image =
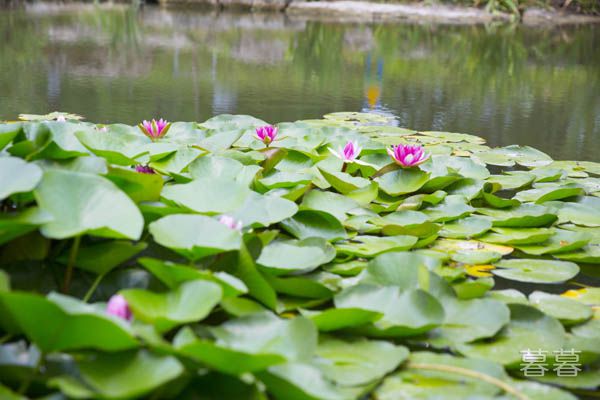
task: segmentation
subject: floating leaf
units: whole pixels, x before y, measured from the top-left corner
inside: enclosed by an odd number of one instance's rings
[[[42,177],[42,171],[37,165],[26,162],[19,158],[13,157],[0,157],[0,201],[13,194],[18,193],[28,192],[34,189],[40,181]]]
[[[508,279],[522,282],[545,283],[557,283],[566,281],[576,276],[579,272],[579,267],[575,264],[571,262],[551,260],[531,259],[512,259],[508,260],[502,260],[494,265],[498,268],[491,271],[496,275]]]
[[[257,261],[258,264],[275,274],[309,272],[321,265],[331,261],[335,256],[335,249],[323,239],[314,237],[309,239],[281,241],[272,242],[263,249]]]
[[[50,238],[61,239],[86,234],[105,237],[139,239],[142,231],[144,222],[141,213],[132,201],[111,182],[99,176],[83,173],[55,170],[45,171],[42,181],[34,193],[40,208],[50,214],[54,220],[45,224],[41,229],[43,235]]]
[[[226,226],[215,219],[200,215],[178,214],[174,214],[162,218],[150,224],[149,230],[156,242],[179,253],[192,260],[196,260],[211,255],[227,251],[239,250],[241,245],[241,234],[237,231]]]

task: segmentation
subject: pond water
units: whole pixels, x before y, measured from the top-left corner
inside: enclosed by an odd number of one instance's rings
[[[492,145],[525,144],[537,147],[558,159],[598,160],[600,148],[600,25],[575,27],[457,26],[390,24],[380,25],[327,23],[292,19],[282,14],[237,14],[195,10],[169,10],[148,6],[138,9],[126,6],[54,5],[39,3],[0,12],[0,118],[13,119],[21,112],[42,113],[57,110],[83,114],[89,121],[134,123],[158,115],[173,120],[203,120],[220,113],[248,113],[271,122],[315,118],[332,111],[370,110],[397,116],[398,125],[417,129],[465,132],[484,136]]]

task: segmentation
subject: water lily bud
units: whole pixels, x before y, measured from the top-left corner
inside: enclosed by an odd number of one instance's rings
[[[129,321],[132,319],[132,314],[128,304],[125,298],[121,295],[117,294],[112,296],[108,301],[106,311],[107,313]]]
[[[260,140],[267,146],[272,143],[275,139],[277,135],[278,129],[277,127],[270,125],[260,127],[256,128],[256,137]]]

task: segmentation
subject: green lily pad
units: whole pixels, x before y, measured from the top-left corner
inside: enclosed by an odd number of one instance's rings
[[[51,295],[48,299],[34,294],[18,292],[0,292],[0,308],[2,317],[0,323],[6,330],[22,332],[41,349],[45,352],[80,349],[98,349],[108,351],[116,351],[134,348],[139,345],[123,321],[112,317],[93,307],[73,298],[55,294]]]
[[[522,202],[534,202],[538,204],[548,201],[553,201],[578,196],[585,194],[584,188],[576,184],[557,185],[549,183],[551,184],[544,184],[538,187],[538,185],[533,189],[519,192],[514,198]]]
[[[107,353],[91,356],[78,360],[76,364],[77,378],[72,375],[63,375],[49,380],[49,386],[58,388],[66,394],[75,398],[95,398],[112,399],[135,398],[143,395],[175,379],[184,372],[184,367],[175,357],[168,355],[160,355],[144,350],[136,352]]]
[[[272,273],[277,274],[309,272],[330,261],[335,257],[335,249],[322,238],[311,237],[306,239],[298,240],[278,241],[272,242],[263,249],[257,261],[258,264]]]
[[[40,181],[42,177],[42,171],[37,165],[25,162],[24,160],[14,157],[0,157],[0,201],[16,193],[21,193],[28,192],[34,189]]]
[[[557,283],[566,281],[576,276],[579,272],[579,267],[575,264],[571,262],[551,260],[533,259],[506,259],[494,264],[497,268],[491,271],[496,275],[508,279],[522,282],[545,283]]]
[[[456,220],[450,223],[444,224],[439,233],[440,236],[448,238],[470,238],[479,236],[491,229],[492,223],[489,219],[476,216],[471,216],[462,219]]]
[[[200,321],[208,315],[214,306],[218,304],[222,296],[221,287],[215,283],[203,280],[195,280],[183,283],[171,292],[161,293],[156,293],[140,289],[128,289],[120,292],[126,299],[136,319],[152,324],[160,331],[164,332],[184,323]]]
[[[487,233],[481,237],[479,239],[485,242],[512,245],[527,245],[540,243],[544,242],[554,234],[554,229],[550,228],[508,228],[494,227],[491,232]]]
[[[591,240],[591,236],[587,233],[570,231],[561,229],[557,229],[554,234],[547,240],[538,244],[518,245],[517,248],[525,253],[535,255],[566,253],[579,249],[586,245]]]
[[[404,347],[395,345],[385,341],[371,341],[363,339],[346,341],[328,337],[320,338],[316,352],[317,358],[315,363],[327,379],[344,386],[354,386],[367,384],[381,378],[393,370],[408,357],[409,351]]]
[[[364,235],[359,235],[345,241],[336,243],[335,248],[340,253],[354,255],[360,257],[373,257],[384,252],[400,250],[408,250],[418,241],[417,237],[413,236],[399,235],[395,236],[383,237]]]
[[[558,217],[548,208],[540,205],[530,204],[521,204],[523,205],[508,209],[477,208],[477,213],[491,217],[492,221],[494,227],[518,227],[522,228],[537,227],[548,225],[555,221]]]
[[[555,295],[538,291],[535,291],[529,295],[529,300],[531,304],[546,314],[556,318],[566,325],[571,325],[583,322],[592,317],[592,309],[586,305],[567,297]]]
[[[211,255],[227,251],[239,250],[241,245],[241,233],[226,226],[215,219],[200,215],[178,214],[173,214],[162,218],[154,222],[149,225],[149,230],[156,242],[179,253],[192,260],[196,260]]]
[[[340,194],[330,192],[317,190],[312,190],[305,194],[300,207],[302,210],[306,209],[324,211],[335,216],[338,220],[343,221],[347,218],[347,212],[360,206],[356,201]]]
[[[311,237],[319,237],[329,241],[344,239],[347,235],[342,223],[334,216],[325,211],[307,210],[300,210],[292,217],[285,220],[280,223],[283,228],[298,239],[303,239]]]
[[[96,155],[105,159],[112,164],[123,165],[132,165],[136,163],[136,159],[148,152],[145,146],[152,142],[140,132],[138,128],[120,124],[106,126],[108,131],[104,132],[95,130],[84,130],[75,132],[75,135],[83,145]]]
[[[417,191],[429,180],[430,174],[417,168],[403,169],[401,168],[385,174],[375,179],[381,189],[390,196],[397,196]]]
[[[45,171],[42,181],[34,192],[37,201],[41,209],[47,212],[52,216],[53,220],[43,225],[41,229],[42,234],[48,238],[61,239],[86,234],[104,237],[138,239],[142,232],[144,222],[141,213],[132,200],[111,182],[99,176],[83,173],[55,170]]]
[[[456,347],[459,352],[467,357],[482,358],[502,364],[509,368],[518,368],[522,360],[523,355],[521,351],[543,350],[551,353],[555,350],[562,348],[565,338],[565,332],[560,322],[553,318],[532,307],[520,304],[509,304],[510,314],[510,321],[507,327],[492,341],[485,341],[459,345]]]
[[[13,239],[26,234],[34,230],[41,225],[49,222],[54,218],[48,213],[43,211],[36,207],[32,207],[24,210],[17,214],[0,214],[0,245],[1,245]]]
[[[301,310],[302,315],[312,320],[317,327],[319,331],[328,332],[347,328],[356,327],[371,323],[380,318],[383,314],[379,312],[361,309],[362,308],[333,308],[322,311],[317,311]]]

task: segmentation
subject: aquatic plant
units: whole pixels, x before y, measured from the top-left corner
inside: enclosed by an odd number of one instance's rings
[[[149,121],[144,120],[143,122],[138,125],[141,131],[147,136],[153,140],[159,139],[166,135],[171,125],[171,124],[161,118],[157,121],[158,120],[153,119]]]
[[[256,138],[263,142],[267,147],[275,140],[278,132],[278,128],[274,126],[270,125],[264,125],[256,128],[255,133],[256,131]]]
[[[264,150],[254,137],[265,122],[246,115],[220,115],[203,122],[172,122],[169,134],[154,142],[137,126],[110,124],[100,133],[96,125],[68,117],[56,122],[59,112],[0,125],[0,398],[169,399],[340,399],[457,398],[569,400],[595,392],[600,384],[599,316],[600,290],[595,269],[600,262],[600,162],[554,161],[549,155],[528,146],[488,147],[480,137],[461,133],[413,130],[395,127],[387,116],[343,111],[316,119],[278,124],[278,145]],[[579,376],[558,376],[569,371]]]

